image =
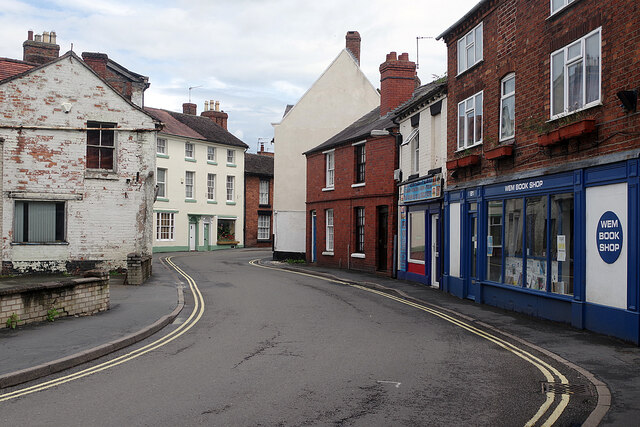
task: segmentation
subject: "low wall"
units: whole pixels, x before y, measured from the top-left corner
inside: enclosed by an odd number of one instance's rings
[[[94,314],[109,309],[109,298],[110,294],[108,276],[92,277],[74,279],[62,282],[53,282],[36,284],[4,289],[0,289],[0,327],[5,327],[7,320],[15,313],[19,318],[18,325],[46,320],[48,316],[49,310],[55,309],[57,313],[56,318],[61,317],[78,315],[82,316]]]
[[[151,255],[142,255],[134,253],[130,253],[127,257],[127,276],[126,283],[130,285],[142,285],[152,274],[152,264],[153,260]]]

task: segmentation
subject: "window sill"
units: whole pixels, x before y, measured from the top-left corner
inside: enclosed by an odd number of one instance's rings
[[[207,163],[207,164],[212,165],[218,165],[218,163],[217,162],[208,160]]]
[[[262,239],[258,238],[257,241],[259,243],[271,243],[271,239]]]
[[[262,208],[270,209],[271,207],[271,205],[269,204],[258,204],[260,205],[257,207]]]
[[[324,192],[329,191],[333,191],[334,189],[334,187],[325,187],[327,188],[322,188],[321,192],[322,191]]]
[[[483,142],[481,141],[479,142],[474,144],[463,148],[458,148],[455,152],[455,153],[464,152],[465,150],[469,150],[474,148],[483,144]]]
[[[207,200],[207,204],[216,204],[219,202],[212,200]]]
[[[158,197],[157,199],[156,197],[156,201],[163,202],[169,202],[169,199],[167,198],[162,197]]]
[[[364,187],[365,185],[364,181],[363,183],[356,183],[351,185],[352,188]]]
[[[226,201],[226,204],[229,205],[236,205],[236,202],[228,201]]]
[[[195,199],[185,198],[185,203],[197,203],[197,200]]]
[[[12,247],[13,246],[32,246],[36,245],[55,246],[65,246],[70,244],[67,242],[11,242]]]
[[[484,62],[484,59],[481,59],[481,60],[477,62],[470,67],[460,72],[456,75],[456,78],[458,78],[462,76],[468,72],[474,69]]]
[[[599,107],[603,105],[601,100],[599,100],[588,104],[579,109],[571,111],[572,112],[564,112],[551,117],[550,119],[545,122],[546,123],[552,123],[557,120],[567,117],[568,117],[574,114],[579,113],[592,108]]]
[[[354,258],[365,259],[365,254],[363,253],[352,253],[351,256],[351,258]]]
[[[334,252],[332,251],[323,251],[321,254],[324,256],[334,256]]]
[[[195,158],[193,158],[185,157],[185,161],[190,162],[195,162],[193,163],[197,162]]]
[[[158,153],[156,155],[157,158],[163,158],[168,159],[169,157],[169,155]]]
[[[229,167],[236,168],[237,166],[236,164],[232,163],[227,163],[226,166]]]
[[[92,170],[86,170],[85,173],[85,179],[93,179],[114,180],[118,180],[119,178],[116,172],[112,171]]]

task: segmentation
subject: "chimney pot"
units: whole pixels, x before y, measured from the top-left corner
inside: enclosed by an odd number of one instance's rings
[[[402,53],[398,61],[396,52],[390,52],[386,57],[386,61],[380,65],[380,79],[381,83],[380,90],[381,94],[380,105],[380,113],[382,117],[410,98],[415,88],[416,78],[416,63],[409,61],[408,53]]]
[[[42,42],[42,35],[38,34],[36,34],[35,37],[35,41],[38,42]]]
[[[50,36],[48,31],[44,31],[43,34],[43,40],[41,40],[45,43],[50,43]]]
[[[183,103],[183,114],[194,115],[198,114],[197,113],[197,105],[193,103]]]
[[[206,101],[205,99],[204,104],[204,111],[208,111],[209,109],[209,101]]]
[[[217,101],[215,103],[215,111],[219,112],[220,110],[220,103],[221,102]]]
[[[30,30],[28,32],[28,39],[26,40],[33,41],[33,32],[34,31]]]
[[[361,39],[360,34],[356,31],[348,31],[346,35],[346,49],[350,51],[356,60],[359,66],[360,64],[360,51]]]
[[[51,44],[56,44],[56,40],[57,36],[55,31],[52,31],[50,34],[50,40]]]
[[[399,57],[398,59],[402,61],[408,61],[409,59],[408,53],[402,53]]]

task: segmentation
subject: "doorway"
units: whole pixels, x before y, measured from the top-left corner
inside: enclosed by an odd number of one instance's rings
[[[439,287],[440,267],[440,257],[439,253],[440,249],[439,246],[440,242],[439,235],[439,213],[429,215],[431,218],[431,252],[430,256],[431,260],[431,286]]]
[[[380,271],[386,271],[388,268],[387,258],[388,254],[388,206],[377,206],[377,263],[376,268]]]
[[[477,203],[470,203],[469,206],[468,220],[469,226],[469,232],[467,242],[467,248],[468,262],[466,263],[469,269],[467,292],[466,297],[475,300],[477,279],[478,275],[478,265],[477,261],[478,247],[478,228]]]
[[[311,212],[311,248],[310,261],[312,262],[316,262],[317,235],[316,220],[316,211],[314,210],[312,211]]]
[[[195,251],[196,249],[196,224],[190,222],[189,225],[189,250],[191,251]]]

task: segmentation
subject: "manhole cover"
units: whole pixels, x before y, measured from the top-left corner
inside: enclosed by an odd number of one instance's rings
[[[591,391],[586,385],[578,384],[567,384],[548,382],[542,382],[542,392],[546,393],[550,392],[556,394],[584,395],[591,395]]]

